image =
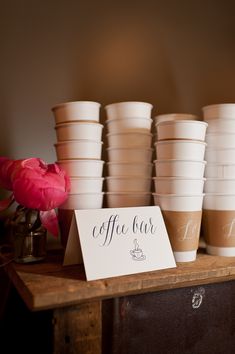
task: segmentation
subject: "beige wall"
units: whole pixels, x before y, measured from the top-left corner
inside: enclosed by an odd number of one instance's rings
[[[0,154],[18,158],[33,156],[38,156],[52,163],[56,160],[54,148],[55,139],[54,122],[51,107],[58,103],[71,100],[98,100],[102,105],[123,100],[143,100],[154,104],[153,115],[171,112],[187,112],[201,114],[201,107],[206,104],[228,102],[235,102],[235,44],[234,1],[185,0],[126,1],[29,0],[1,1],[0,21],[1,25],[1,51],[0,64],[1,69],[0,92],[1,102]],[[101,114],[102,122],[105,117],[103,108]]]

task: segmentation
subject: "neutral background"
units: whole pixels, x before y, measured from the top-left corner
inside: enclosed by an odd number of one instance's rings
[[[104,106],[109,103],[127,100],[142,100],[154,104],[153,115],[172,112],[187,112],[201,115],[201,107],[212,103],[235,102],[235,2],[226,0],[194,0],[117,1],[37,0],[0,0],[1,51],[0,60],[1,77],[0,82],[0,154],[15,158],[21,158],[35,156],[43,158],[48,162],[54,162],[56,158],[54,146],[56,139],[54,127],[54,120],[51,108],[58,103],[75,100],[92,100],[102,103],[101,122],[105,120]]]

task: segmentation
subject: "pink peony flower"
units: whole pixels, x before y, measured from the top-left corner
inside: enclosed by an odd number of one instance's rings
[[[60,168],[57,164],[47,164],[42,160],[38,158],[32,158],[20,160],[12,160],[2,157],[0,160],[0,186],[13,191],[13,196],[5,200],[0,202],[0,210],[8,206],[14,200],[25,208],[38,210],[42,224],[48,230],[54,235],[58,236],[58,227],[57,216],[54,209],[60,206],[67,199],[70,188],[70,181],[65,171]]]

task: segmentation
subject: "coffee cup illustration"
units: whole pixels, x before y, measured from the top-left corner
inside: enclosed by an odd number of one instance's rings
[[[146,258],[147,257],[143,254],[143,250],[139,247],[138,241],[137,243],[137,239],[134,239],[134,249],[130,250],[130,254],[131,254],[133,260],[145,260]]]

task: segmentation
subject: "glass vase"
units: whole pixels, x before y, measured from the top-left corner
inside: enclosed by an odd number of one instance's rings
[[[41,224],[38,210],[24,208],[19,206],[10,221],[11,227],[11,241],[13,246],[14,256],[14,261],[18,263],[26,263],[39,262],[44,260],[46,256],[47,236],[47,231]]]

